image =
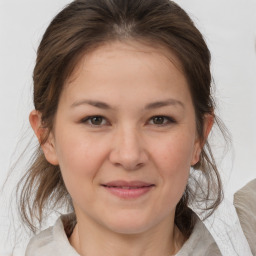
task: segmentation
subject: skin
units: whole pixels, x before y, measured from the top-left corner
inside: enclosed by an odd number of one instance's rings
[[[99,256],[99,255],[124,256],[170,255],[177,252],[185,241],[174,222],[175,208],[183,194],[189,177],[190,166],[198,162],[202,144],[197,135],[194,108],[186,79],[181,70],[179,62],[172,53],[162,48],[153,48],[142,43],[131,41],[129,42],[111,42],[100,47],[84,56],[65,85],[60,97],[53,130],[46,143],[42,145],[46,158],[51,164],[59,165],[67,188],[72,198],[78,222],[70,238],[71,245],[82,255]],[[123,199],[112,194],[100,185],[114,180],[123,180],[127,181],[140,180],[154,185],[149,192],[135,199]],[[30,115],[30,123],[40,141],[42,131],[39,112],[33,110]],[[206,116],[204,129],[206,138],[212,126],[212,118]],[[98,119],[87,119],[92,116],[102,116]],[[162,104],[152,104],[157,102]]]

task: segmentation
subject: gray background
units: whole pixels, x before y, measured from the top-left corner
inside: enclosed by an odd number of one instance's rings
[[[219,160],[221,173],[224,181],[227,197],[231,199],[234,192],[256,176],[256,169],[254,163],[256,156],[256,55],[255,47],[256,35],[256,0],[180,0],[176,0],[190,15],[204,35],[212,54],[212,71],[216,86],[214,94],[217,100],[218,107],[217,112],[225,123],[233,137],[233,147],[223,159],[223,146],[218,136],[213,136],[212,142],[215,146],[215,151]],[[32,72],[38,44],[43,33],[53,16],[66,4],[71,1],[61,0],[30,0],[14,1],[0,0],[0,124],[0,185],[2,185],[12,164],[32,136],[32,132],[29,127],[28,116],[33,107],[32,100]],[[23,250],[18,246],[11,254],[12,244],[15,239],[13,228],[10,228],[10,219],[14,219],[15,225],[19,225],[19,220],[14,216],[9,216],[12,211],[7,208],[9,200],[10,192],[14,187],[22,170],[21,166],[18,171],[12,175],[7,188],[0,196],[0,255],[24,255]],[[26,158],[23,155],[21,163],[25,162]],[[27,236],[21,233],[20,235],[26,240]]]

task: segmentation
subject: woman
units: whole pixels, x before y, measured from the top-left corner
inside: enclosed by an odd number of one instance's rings
[[[199,204],[207,217],[213,213],[222,200],[221,182],[207,138],[214,123],[218,124],[211,95],[210,53],[201,35],[185,12],[174,3],[167,0],[79,0],[73,2],[56,16],[46,31],[39,47],[34,74],[34,98],[35,110],[30,113],[30,123],[40,143],[40,147],[34,162],[20,184],[21,192],[21,213],[24,220],[32,230],[36,231],[35,218],[42,224],[45,210],[55,204],[67,206],[71,213],[60,217],[55,224],[32,239],[28,246],[26,255],[144,255],[221,255],[221,251],[210,233],[189,206]]]

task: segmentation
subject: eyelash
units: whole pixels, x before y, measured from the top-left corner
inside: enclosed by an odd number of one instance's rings
[[[154,123],[151,125],[164,126],[165,126],[176,123],[176,119],[175,121],[172,117],[167,116],[157,115],[158,116],[154,116],[149,119],[150,121],[154,119],[155,118],[163,118],[165,120],[163,124],[154,124]]]
[[[106,121],[105,122],[109,123],[104,117],[99,115],[94,115],[96,116],[89,116],[87,117],[82,119],[81,122],[82,123],[88,123],[90,126],[95,127],[99,127],[107,125],[108,124],[106,124],[101,125],[103,124],[96,125],[91,123],[93,122],[91,122],[93,118],[103,118],[101,119]]]
[[[87,124],[93,127],[99,127],[99,128],[103,126],[109,125],[110,123],[105,117],[98,115],[94,115],[96,116],[90,116],[86,117],[81,120],[81,123],[89,123]],[[175,121],[172,117],[161,115],[157,115],[152,117],[146,122],[148,123],[152,121],[153,121],[154,118],[162,118],[164,119],[164,123],[162,124],[155,124],[153,123],[149,125],[155,125],[159,127],[161,127],[176,123],[176,119]],[[104,122],[105,120],[105,124],[100,124],[96,125],[92,123],[92,119],[95,118],[101,118]]]

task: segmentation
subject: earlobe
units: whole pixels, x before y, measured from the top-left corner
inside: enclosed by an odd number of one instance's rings
[[[198,163],[200,159],[201,149],[200,143],[197,143],[195,146],[194,151],[193,158],[192,156],[191,166],[193,166]]]
[[[57,156],[55,147],[54,140],[52,133],[50,133],[45,143],[41,144],[41,147],[44,153],[46,159],[49,163],[53,165],[57,165],[59,164]]]
[[[47,134],[47,128],[43,127],[42,124],[41,118],[41,114],[38,110],[34,110],[30,113],[29,118],[30,124],[39,142],[44,153],[46,159],[50,164],[54,165],[58,165],[58,159],[56,153],[55,147],[54,138],[52,133]],[[47,136],[46,138],[44,137]]]

